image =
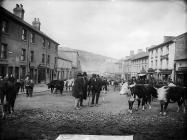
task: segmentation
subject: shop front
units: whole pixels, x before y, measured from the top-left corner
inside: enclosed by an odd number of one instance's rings
[[[187,67],[179,67],[177,71],[176,72],[176,81],[175,81],[177,85],[179,85],[187,87]]]
[[[172,75],[172,70],[166,69],[162,70],[162,68],[158,74],[159,78],[159,80],[166,81],[164,82],[171,80],[172,80],[171,73]]]

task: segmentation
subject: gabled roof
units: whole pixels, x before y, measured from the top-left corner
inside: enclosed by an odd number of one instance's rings
[[[79,56],[79,52],[75,50],[61,50],[62,52],[67,53],[77,53],[78,57]]]
[[[57,44],[59,45],[59,43],[58,43],[48,36],[39,30],[35,28],[31,25],[25,21],[15,15],[4,8],[0,6],[0,11],[2,16],[2,12],[3,13],[7,16],[20,23],[20,24],[24,24],[22,25],[26,26],[32,30],[45,37]]]

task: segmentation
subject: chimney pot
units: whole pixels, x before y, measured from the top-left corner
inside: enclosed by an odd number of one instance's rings
[[[34,27],[39,30],[40,30],[40,26],[41,24],[39,20],[39,18],[34,18],[34,21],[32,23],[33,27]]]
[[[18,5],[20,4],[16,4],[16,6],[13,10],[14,15],[15,15],[23,20],[24,18],[24,12],[25,12],[23,8],[23,5],[22,4]]]

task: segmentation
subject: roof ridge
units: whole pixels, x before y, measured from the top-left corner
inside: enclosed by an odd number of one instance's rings
[[[54,40],[47,35],[41,31],[35,28],[30,24],[24,20],[21,19],[6,9],[4,7],[0,6],[0,10],[4,12],[6,13],[4,14],[7,14],[15,20],[22,23],[23,24],[29,28],[30,28],[41,35],[42,35],[49,39],[55,43],[59,45],[59,43]]]

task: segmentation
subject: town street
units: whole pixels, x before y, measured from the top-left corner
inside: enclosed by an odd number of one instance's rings
[[[57,138],[59,134],[73,134],[106,135],[133,135],[137,138],[150,139],[169,139],[173,138],[178,139],[185,139],[186,120],[184,113],[181,112],[177,113],[177,104],[169,104],[168,108],[168,112],[167,116],[163,116],[159,115],[160,106],[158,102],[154,101],[151,110],[146,109],[145,111],[140,110],[136,111],[134,110],[133,114],[128,113],[128,100],[126,95],[120,95],[118,90],[114,92],[113,87],[110,87],[110,91],[106,94],[102,93],[99,101],[99,106],[89,107],[88,104],[89,98],[84,103],[84,107],[79,110],[74,110],[74,99],[71,95],[70,96],[71,92],[66,92],[62,95],[58,94],[50,94],[50,91],[39,93],[35,93],[31,99],[27,97],[23,94],[18,95],[15,105],[15,112],[11,115],[7,116],[7,120],[1,120],[2,126],[1,137],[4,139],[31,139],[35,140],[38,139],[53,139]]]

